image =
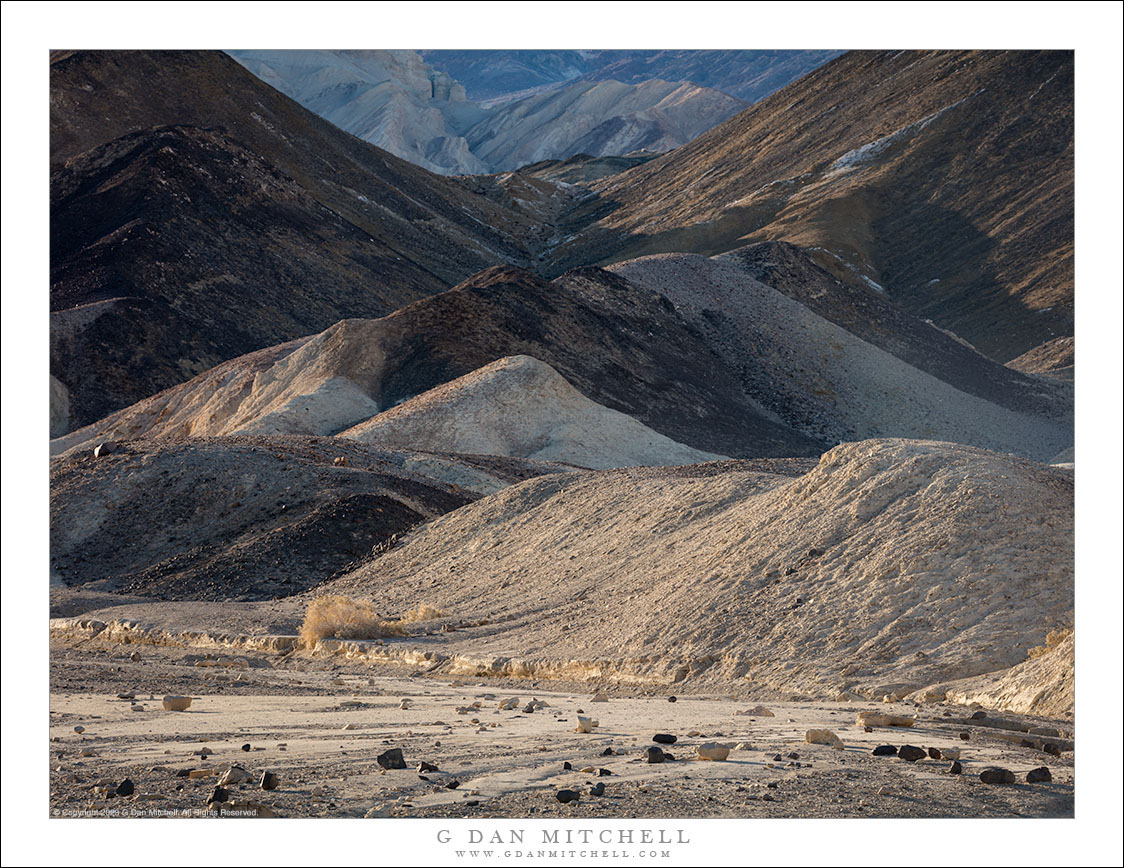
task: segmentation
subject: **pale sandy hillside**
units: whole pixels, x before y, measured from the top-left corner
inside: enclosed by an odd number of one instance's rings
[[[1045,460],[1073,443],[1072,406],[1060,392],[1052,404],[1040,400],[1049,416],[1018,412],[961,390],[866,341],[781,292],[751,277],[735,261],[689,254],[659,254],[620,263],[609,268],[633,283],[660,293],[674,304],[678,312],[707,336],[708,342],[732,365],[739,369],[747,392],[792,427],[812,437],[835,441],[894,436],[963,442]],[[980,365],[1000,366],[980,357]]]
[[[383,447],[508,456],[565,462],[595,469],[644,465],[692,464],[722,458],[672,441],[624,414],[599,405],[579,393],[550,366],[529,356],[509,356],[421,395],[342,432],[340,436]]]
[[[410,535],[401,546],[327,586],[331,590],[374,600],[381,611],[405,611],[422,599],[470,625],[424,645],[451,655],[450,671],[547,677],[732,683],[776,696],[833,696],[846,689],[879,697],[1014,667],[1055,628],[1073,625],[1073,474],[1036,463],[949,443],[883,440],[847,444],[827,452],[812,471],[797,478],[698,467],[620,470],[548,476],[520,484],[441,517]]]

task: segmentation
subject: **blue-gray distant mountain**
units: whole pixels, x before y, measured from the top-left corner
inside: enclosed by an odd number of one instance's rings
[[[567,158],[582,153],[597,157],[618,156],[634,152],[662,153],[682,145],[746,108],[749,103],[722,91],[679,78],[633,75],[627,84],[608,77],[556,81],[546,92],[505,93],[500,100],[475,101],[466,96],[466,88],[449,73],[424,61],[419,52],[404,50],[332,51],[315,50],[234,50],[230,54],[258,77],[346,131],[429,170],[444,174],[474,174],[513,170],[532,162]],[[574,68],[561,65],[554,74],[573,78]]]
[[[760,100],[842,53],[837,50],[443,50],[419,51],[427,62],[447,73],[463,85],[469,100],[488,100],[519,92],[553,87],[580,80],[596,82],[611,79],[628,84],[638,84],[648,80],[685,81],[722,91],[749,104]]]

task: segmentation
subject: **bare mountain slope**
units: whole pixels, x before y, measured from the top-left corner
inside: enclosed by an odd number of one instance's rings
[[[53,453],[105,438],[208,436],[236,433],[285,434],[335,434],[405,400],[478,369],[504,356],[529,355],[551,366],[587,399],[633,417],[666,437],[706,452],[745,458],[820,454],[822,443],[776,420],[744,392],[737,374],[662,297],[601,269],[581,269],[550,282],[515,268],[493,268],[444,293],[422,300],[379,320],[344,320],[320,334],[236,359],[52,443]]]
[[[408,448],[432,451],[511,456],[558,461],[595,469],[630,466],[691,464],[722,458],[674,442],[624,414],[598,405],[583,396],[551,367],[529,356],[514,356],[498,360],[470,374],[437,387],[342,432],[339,436],[387,448]]]
[[[84,424],[234,356],[313,332],[349,316],[377,316],[443,289],[495,262],[529,262],[534,220],[355,139],[268,86],[220,52],[79,51],[51,54],[51,246],[52,374],[70,391],[70,424]]]
[[[618,470],[547,477],[510,488],[433,521],[408,537],[398,548],[330,584],[326,590],[377,600],[380,610],[403,611],[423,599],[468,621],[487,618],[486,626],[474,627],[427,646],[452,656],[444,671],[662,683],[731,680],[776,697],[832,697],[844,689],[879,697],[1016,666],[1055,628],[1073,625],[1073,498],[1072,473],[954,444],[892,440],[851,443],[825,453],[816,468],[796,479],[736,471],[697,477],[692,468]],[[1035,527],[1034,544],[1027,544],[1026,527]]]
[[[612,265],[610,270],[669,299],[680,313],[706,335],[708,341],[742,376],[745,390],[792,427],[816,438],[833,441],[895,436],[963,442],[1046,460],[1073,443],[1072,395],[1066,387],[1018,380],[1023,389],[996,387],[1004,405],[965,392],[862,339],[782,293],[750,277],[734,260],[686,254],[661,254]],[[999,381],[1012,380],[1009,370],[978,356],[974,365]],[[973,369],[965,365],[961,371],[967,380]]]
[[[549,266],[557,272],[577,263],[606,262],[665,250],[717,254],[755,241],[786,240],[817,252],[822,265],[881,287],[913,314],[956,332],[991,357],[1003,362],[1053,337],[1073,334],[1073,52],[856,51],[837,58],[676,151],[595,185],[601,199],[586,203],[571,218],[576,236],[553,252]]]
[[[89,451],[75,451],[51,463],[51,566],[53,582],[166,599],[265,599],[297,593],[320,583],[420,523],[477,499],[481,490],[490,492],[535,475],[565,470],[556,464],[487,457],[444,456],[381,449],[333,438],[290,438],[238,437],[178,442],[127,441],[110,454],[96,459]]]

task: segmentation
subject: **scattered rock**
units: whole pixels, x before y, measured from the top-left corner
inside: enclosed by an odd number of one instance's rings
[[[132,780],[126,777],[123,781],[116,786],[115,793],[118,796],[132,796],[135,790],[135,786]],[[1047,770],[1047,776],[1050,774]],[[1042,771],[1046,771],[1044,768]]]
[[[805,743],[812,744],[826,745],[838,750],[842,750],[844,746],[842,741],[838,735],[832,731],[827,729],[812,729],[805,732]]]
[[[460,787],[461,783],[458,779],[452,779],[445,784],[446,789],[454,790]]]
[[[74,733],[81,734],[85,732],[85,726],[78,725],[73,728]]]
[[[103,441],[93,448],[93,456],[96,458],[100,458],[112,454],[117,451],[117,444],[113,441]]]
[[[232,766],[219,778],[218,784],[224,786],[233,786],[252,780],[252,775],[245,769],[238,766]]]
[[[167,711],[177,711],[175,712],[185,711],[189,708],[192,702],[192,697],[187,696],[169,695],[165,695],[162,700],[163,709]]]
[[[668,702],[670,703],[674,703],[677,701],[677,697],[673,695],[668,697]]]
[[[911,745],[902,745],[898,750],[898,754],[899,758],[911,763],[926,757],[927,753],[923,748]]]
[[[518,697],[512,697],[501,701],[497,706],[499,710],[512,710],[518,707]]]
[[[556,792],[556,797],[558,801],[564,804],[576,802],[580,799],[580,794],[576,791],[568,789],[562,789]]]
[[[208,804],[222,803],[228,801],[229,797],[229,793],[223,786],[216,786],[212,791],[207,801]]]
[[[646,755],[647,763],[652,764],[664,763],[666,756],[660,747],[652,746],[647,748]]]
[[[583,715],[578,715],[578,722],[575,731],[581,733],[591,733],[595,727],[599,726],[599,722]]]
[[[881,745],[873,749],[872,754],[874,756],[896,756],[898,752],[897,747],[892,745]]]
[[[927,750],[929,758],[936,760],[942,760],[942,752],[940,749],[933,747],[929,747]]]
[[[250,752],[252,748],[250,743],[246,743],[241,746],[241,750],[245,752]]]
[[[394,748],[384,752],[376,757],[376,761],[383,769],[403,769],[407,768],[401,748]]]
[[[658,733],[653,736],[652,741],[659,744],[675,744],[677,741],[677,736],[670,734],[662,733]]]
[[[1061,756],[1061,750],[1057,744],[1050,742],[1045,742],[1042,747],[1043,752],[1053,756]]]
[[[949,760],[958,760],[961,756],[961,750],[958,748],[943,748],[941,751],[941,758]]]
[[[999,785],[1008,785],[1016,783],[1015,775],[1009,770],[1001,767],[988,767],[981,772],[979,776],[981,782],[988,784]]]
[[[984,711],[980,710],[975,712],[971,715],[969,719],[974,720],[979,720],[987,718],[988,714]]]
[[[775,717],[774,713],[762,705],[758,705],[745,712],[747,716],[762,717]]]
[[[605,785],[602,781],[590,787],[590,794],[594,796],[603,796],[605,789]]]
[[[569,761],[565,761],[563,764],[563,770],[564,770],[568,771],[573,769],[572,765]]]
[[[716,743],[705,743],[696,748],[698,757],[703,760],[718,761],[725,761],[728,757],[731,750],[727,747]]]
[[[962,764],[958,761],[953,761],[947,771],[948,774],[953,775],[958,775],[962,774]]]
[[[967,732],[960,732],[959,735],[960,740],[965,741],[970,740],[970,734]]]
[[[135,692],[120,692],[116,695],[118,699],[127,700],[135,700]]]
[[[607,695],[603,693],[597,693],[592,697],[590,701],[600,703],[609,701]]]
[[[425,761],[421,761],[417,769],[418,774],[440,771],[437,765]]]
[[[1052,775],[1050,771],[1047,767],[1039,767],[1028,772],[1026,776],[1026,783],[1052,782]]]

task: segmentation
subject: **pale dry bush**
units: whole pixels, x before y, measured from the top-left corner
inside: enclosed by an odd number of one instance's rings
[[[302,644],[310,648],[323,638],[352,639],[371,639],[404,635],[406,624],[438,617],[444,614],[432,606],[424,602],[398,619],[390,620],[383,618],[370,603],[359,601],[340,595],[326,595],[315,598],[307,609],[299,634]]]
[[[1044,645],[1031,648],[1028,653],[1029,659],[1034,659],[1047,653],[1056,647],[1073,633],[1072,628],[1060,627],[1050,631],[1047,635]]]

